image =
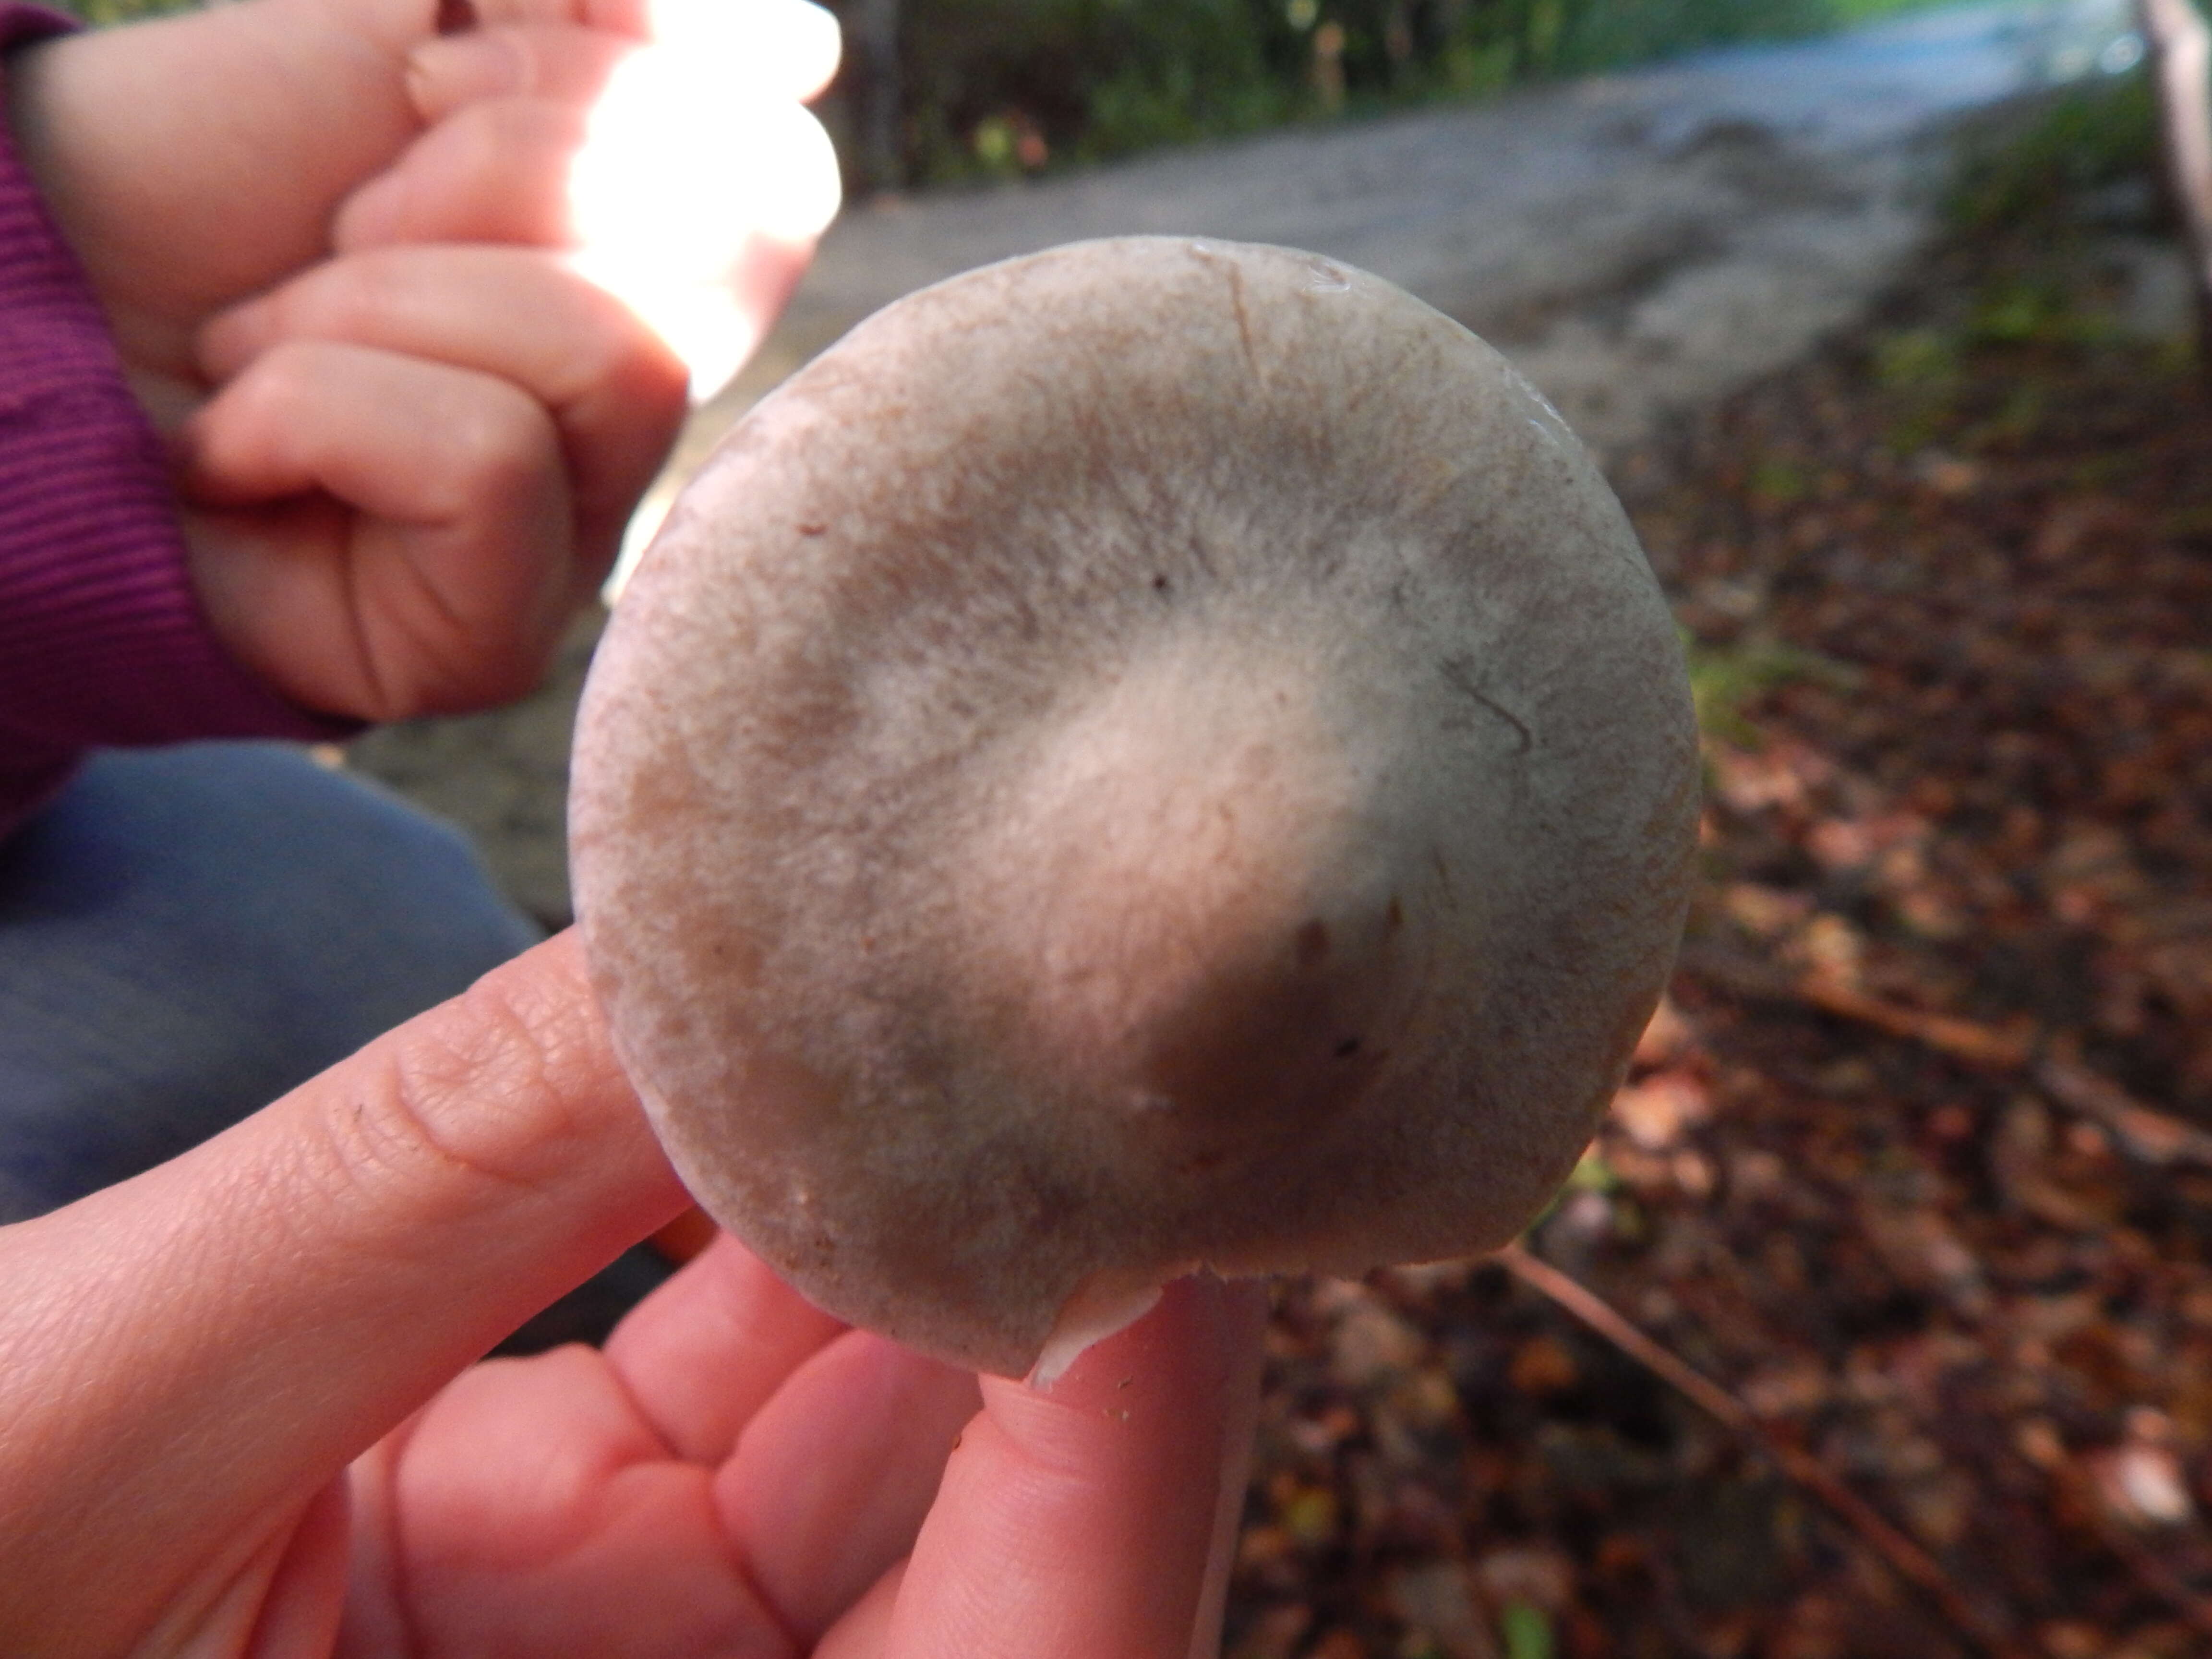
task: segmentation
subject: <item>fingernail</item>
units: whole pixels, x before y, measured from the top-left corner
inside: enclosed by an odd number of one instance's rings
[[[421,43],[410,52],[406,72],[408,93],[420,119],[433,123],[461,106],[486,98],[527,92],[531,67],[526,52],[510,37],[501,33],[468,33],[438,36]]]

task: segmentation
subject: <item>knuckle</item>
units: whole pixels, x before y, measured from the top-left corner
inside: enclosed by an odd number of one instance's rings
[[[422,283],[410,249],[386,248],[326,267],[328,283],[319,296],[325,327],[341,337],[368,340],[379,337],[395,320],[405,318],[419,306]]]
[[[543,493],[562,477],[562,456],[556,432],[549,412],[520,389],[486,380],[480,396],[453,421],[449,438],[453,461],[471,495],[486,497],[495,510]]]
[[[366,1053],[358,1086],[333,1097],[325,1115],[327,1163],[337,1185],[376,1199],[400,1188],[416,1197],[445,1191],[457,1211],[481,1202],[488,1191],[509,1194],[535,1190],[546,1175],[526,1129],[531,1103],[546,1096],[548,1056],[530,1027],[495,986],[481,984],[381,1040]]]
[[[219,394],[229,422],[252,430],[289,431],[294,429],[300,412],[314,397],[323,354],[316,342],[297,338],[280,340],[258,356]]]
[[[518,163],[549,155],[562,155],[580,146],[585,128],[580,111],[539,96],[509,96],[477,104],[453,118],[453,142],[477,170],[488,174],[508,175]]]
[[[395,250],[378,248],[323,265],[276,292],[270,302],[273,338],[268,352],[313,343],[364,342],[374,339],[406,302],[407,294]]]

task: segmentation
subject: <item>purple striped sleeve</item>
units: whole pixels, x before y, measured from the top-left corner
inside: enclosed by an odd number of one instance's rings
[[[210,736],[327,737],[354,729],[306,714],[269,690],[226,656],[210,633],[189,586],[177,508],[161,442],[130,392],[96,300],[16,155],[0,118],[0,835],[3,835],[64,782],[83,752],[96,746],[152,744]],[[22,47],[73,27],[57,15],[0,0],[0,53]]]

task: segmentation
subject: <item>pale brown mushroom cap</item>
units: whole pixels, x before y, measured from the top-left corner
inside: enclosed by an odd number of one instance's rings
[[[1486,1249],[1519,1231],[1574,1163],[1660,993],[1682,926],[1696,811],[1695,730],[1674,625],[1625,517],[1577,441],[1504,360],[1455,323],[1364,273],[1283,249],[1160,238],[1081,244],[969,273],[889,307],[758,406],[682,497],[619,607],[592,673],[577,739],[571,812],[577,909],[620,1053],[681,1173],[709,1211],[826,1310],[944,1357],[1007,1375],[1027,1371],[1060,1318],[1107,1317],[1182,1269],[1352,1271]]]

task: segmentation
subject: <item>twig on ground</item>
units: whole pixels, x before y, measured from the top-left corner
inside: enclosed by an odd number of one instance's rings
[[[2051,1100],[2104,1127],[2126,1154],[2150,1165],[2212,1168],[2212,1134],[2142,1103],[2124,1089],[2064,1052],[2053,1054],[2042,1036],[1898,1006],[1812,975],[1795,975],[1707,945],[1685,949],[1683,967],[1729,993],[1755,1000],[1798,1002],[1919,1043],[1961,1062],[1986,1069],[2025,1072]],[[1759,1437],[1779,1464],[1858,1525],[1842,1504],[1859,1505],[1881,1527],[1887,1524],[1807,1454],[1771,1441],[1747,1407],[1658,1346],[1571,1279],[1523,1254],[1507,1267],[1677,1387],[1720,1419]],[[2139,1539],[2103,1514],[2095,1503],[2055,1473],[2050,1478],[2069,1491],[2085,1523],[2142,1588],[2172,1607],[2199,1633],[2212,1637],[2212,1601],[2199,1595]],[[1529,1263],[1592,1304],[1586,1310],[1522,1269]],[[1934,1595],[1933,1588],[1884,1550],[1892,1565]]]
[[[1498,1260],[1509,1272],[1680,1392],[1727,1427],[1748,1440],[1789,1479],[1830,1510],[1896,1573],[1926,1595],[1952,1629],[1977,1649],[2002,1659],[2024,1659],[2025,1651],[1998,1618],[1967,1597],[1929,1555],[1811,1454],[1774,1436],[1747,1404],[1648,1335],[1578,1281],[1516,1243],[1498,1252]]]
[[[2110,1133],[2124,1153],[2148,1164],[2212,1169],[2212,1134],[2138,1101],[2120,1085],[2064,1053],[2051,1054],[2044,1037],[2031,1029],[1999,1027],[1901,1006],[1815,975],[1800,975],[1744,959],[1732,951],[1705,945],[1685,948],[1680,966],[1718,988],[1750,1000],[1799,1003],[1922,1045],[1966,1065],[1983,1069],[2022,1072],[2055,1103],[2094,1121]]]
[[[2118,1085],[2076,1060],[2056,1056],[2045,1059],[2034,1067],[2034,1079],[2052,1099],[2106,1127],[2125,1152],[2146,1163],[2160,1165],[2187,1164],[2212,1169],[2212,1134],[2140,1103]]]
[[[1747,957],[1741,952],[1705,942],[1684,946],[1679,966],[1723,990],[1754,1000],[1798,1002],[1918,1043],[1967,1064],[1984,1068],[2017,1069],[2033,1057],[2036,1043],[2032,1032],[1996,1028],[1952,1016],[1935,1014],[1889,1003],[1820,975],[1798,973]]]
[[[1743,1401],[1698,1370],[1632,1324],[1594,1292],[1516,1243],[1498,1253],[1507,1270],[1682,1394],[1722,1424],[1749,1439],[1792,1480],[1826,1505],[1903,1577],[1930,1596],[1960,1633],[1987,1650],[2008,1659],[2019,1651],[2010,1638],[1960,1592],[1935,1561],[1812,1455],[1775,1437]],[[2173,1608],[2198,1634],[2212,1638],[2212,1600],[2199,1595],[2156,1553],[2101,1510],[2077,1473],[2048,1468],[2044,1474],[2068,1497],[2083,1524],[2146,1591]]]
[[[1972,1065],[2002,1068],[2015,1067],[2026,1062],[2033,1051],[2033,1039],[2027,1032],[1991,1027],[1958,1018],[1923,1012],[1887,1002],[1832,981],[1809,975],[1800,983],[1797,994],[1822,1011],[1869,1024],[1891,1035],[1906,1038]]]

